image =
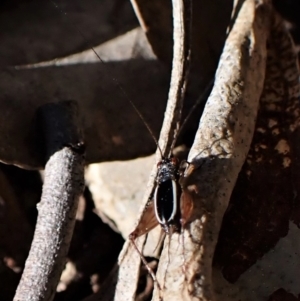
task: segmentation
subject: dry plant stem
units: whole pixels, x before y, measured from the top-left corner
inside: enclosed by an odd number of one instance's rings
[[[79,198],[83,190],[84,184],[84,150],[82,146],[80,134],[77,128],[78,123],[72,123],[76,121],[75,111],[72,102],[45,105],[39,112],[38,120],[42,121],[41,127],[45,136],[46,152],[49,159],[45,167],[45,178],[41,200],[38,206],[38,218],[31,248],[20,283],[13,301],[51,301],[54,297],[59,279],[64,266],[74,228],[76,212]]]
[[[188,36],[185,31],[187,30],[185,22],[188,24],[189,16],[185,16],[191,12],[187,9],[189,1],[185,1],[173,0],[174,36],[174,46],[173,51],[174,53],[170,87],[167,106],[164,120],[159,140],[159,145],[162,151],[162,156],[169,156],[173,142],[176,138],[176,134],[178,130],[181,114],[185,89],[185,82],[188,69],[187,59],[189,50],[189,43]],[[113,292],[112,287],[108,289],[108,284],[105,283],[102,290],[96,295],[94,300],[110,300],[121,301],[134,300],[139,276],[139,272],[141,260],[140,257],[134,249],[130,241],[127,240],[119,257],[119,264],[118,275],[114,270],[115,276],[111,275],[108,281],[116,282],[115,278],[118,277],[115,292]],[[154,166],[148,183],[144,199],[144,208],[148,201],[155,185],[156,166]],[[145,235],[136,240],[136,246],[142,253],[142,247],[145,241]],[[161,159],[161,154],[158,149],[156,153],[159,162]],[[143,207],[138,221],[142,219],[144,211]]]
[[[227,207],[231,193],[240,170],[248,152],[253,134],[259,101],[263,87],[266,59],[266,40],[269,32],[270,14],[270,6],[268,1],[245,0],[243,4],[230,34],[229,35],[217,70],[215,84],[207,103],[189,157],[191,164],[182,181],[183,189],[193,197],[194,203],[194,210],[191,222],[184,228],[184,247],[180,242],[178,235],[172,235],[170,249],[164,248],[158,268],[157,277],[164,287],[163,301],[188,300],[214,300],[213,287],[211,280],[212,259],[223,215]],[[152,300],[159,300],[157,293]],[[185,262],[183,266],[183,251]]]
[[[191,19],[191,0],[172,0],[173,12],[173,38],[174,42],[173,47],[173,57],[171,79],[167,106],[164,120],[159,139],[160,147],[163,148],[163,155],[167,156],[171,155],[172,148],[173,148],[177,138],[177,134],[180,126],[181,113],[186,86],[186,81],[188,72],[189,64],[190,41]]]

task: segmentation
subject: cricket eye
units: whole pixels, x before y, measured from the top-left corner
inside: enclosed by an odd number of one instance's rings
[[[160,160],[157,164],[157,168],[159,168],[162,164],[162,162]]]

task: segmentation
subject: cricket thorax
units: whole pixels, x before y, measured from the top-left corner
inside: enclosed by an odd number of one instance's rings
[[[158,163],[158,168],[156,181],[158,185],[161,185],[159,184],[168,180],[174,180],[176,181],[178,177],[178,166],[177,159],[173,158],[164,158],[163,160]]]

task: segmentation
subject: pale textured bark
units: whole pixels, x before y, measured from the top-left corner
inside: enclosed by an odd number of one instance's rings
[[[261,97],[255,130],[250,149],[231,196],[229,208],[224,217],[214,258],[213,283],[217,300],[242,300],[246,301],[259,300],[284,300],[288,297],[277,296],[277,289],[282,288],[297,297],[300,283],[298,273],[300,264],[299,251],[299,189],[299,142],[300,128],[299,109],[300,105],[299,100],[300,90],[298,60],[291,38],[282,19],[278,15],[274,14],[268,40],[268,49],[264,87]],[[298,228],[291,222],[295,217]],[[270,297],[276,290],[275,296]]]
[[[160,260],[157,276],[163,287],[163,301],[190,300],[214,300],[213,288],[211,280],[212,275],[212,260],[223,215],[228,205],[229,199],[237,177],[246,157],[252,139],[259,102],[264,82],[266,55],[266,42],[269,30],[270,16],[270,7],[268,1],[261,1],[247,0],[243,4],[227,40],[216,75],[215,84],[204,111],[194,143],[189,156],[190,166],[182,183],[185,190],[194,198],[194,210],[191,222],[184,231],[183,237],[176,234],[172,235],[170,246],[167,240]],[[153,300],[160,300],[156,291]]]

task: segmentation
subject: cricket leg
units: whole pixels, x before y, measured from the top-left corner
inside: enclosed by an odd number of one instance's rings
[[[183,268],[184,274],[186,271],[186,260],[185,256],[184,239],[184,234],[183,232],[186,225],[189,221],[191,217],[193,210],[194,205],[192,195],[186,190],[183,189],[182,192],[180,202],[180,207],[181,217],[180,221],[181,225],[182,248],[183,248]]]
[[[137,238],[144,234],[146,234],[154,228],[159,224],[156,218],[154,208],[153,201],[146,206],[145,210],[142,215],[141,219],[139,223],[132,233],[129,235],[129,239],[139,255],[143,263],[147,269],[153,280],[157,285],[157,286],[160,292],[161,288],[158,282],[155,274],[151,267],[148,264],[145,258],[141,252],[138,248],[135,241]]]

